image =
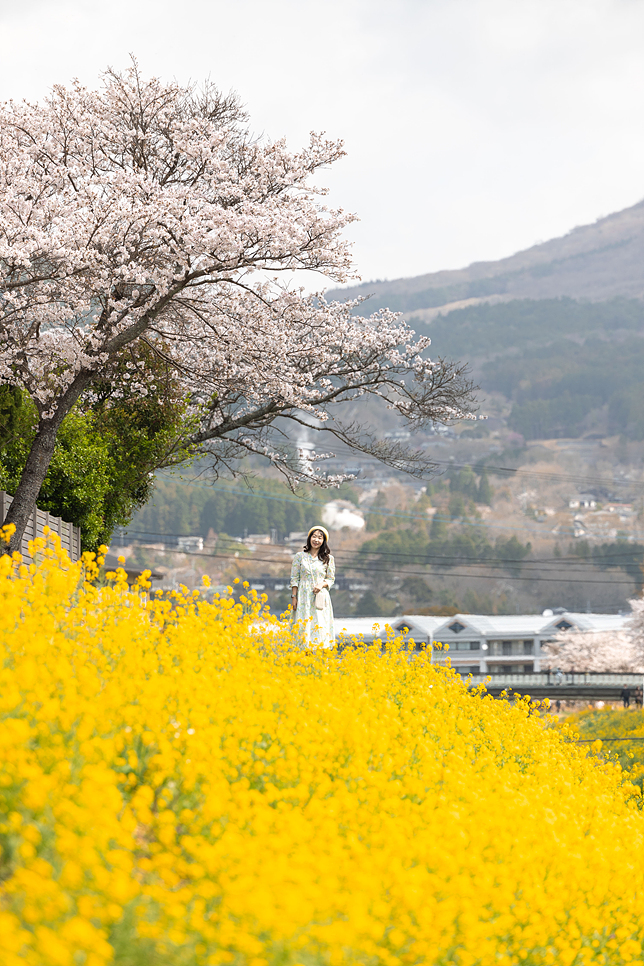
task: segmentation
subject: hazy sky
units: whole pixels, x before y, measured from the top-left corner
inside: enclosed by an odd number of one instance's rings
[[[644,198],[644,0],[227,0],[0,0],[0,97],[39,99],[51,84],[75,77],[94,85],[104,66],[124,67],[133,51],[145,73],[183,80],[210,77],[224,90],[235,89],[249,108],[253,130],[299,147],[313,128],[344,139],[349,154],[327,177],[333,204],[359,213],[362,221],[351,229],[357,267],[364,279],[389,278],[463,266],[474,260],[497,259]]]

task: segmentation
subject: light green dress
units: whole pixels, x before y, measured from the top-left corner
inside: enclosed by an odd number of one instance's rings
[[[297,608],[293,620],[299,624],[304,646],[314,648],[332,648],[335,644],[334,619],[330,596],[325,594],[325,607],[319,611],[316,607],[313,587],[325,581],[330,589],[335,579],[335,565],[333,556],[330,556],[328,564],[324,565],[320,560],[305,551],[300,551],[295,555],[292,565],[290,586],[298,588]]]

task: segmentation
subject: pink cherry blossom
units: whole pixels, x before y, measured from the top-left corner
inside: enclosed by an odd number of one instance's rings
[[[390,447],[339,418],[339,406],[371,393],[415,425],[467,414],[469,389],[458,366],[427,359],[428,339],[417,339],[398,315],[385,310],[366,318],[356,315],[356,303],[327,302],[322,293],[308,294],[294,282],[298,272],[314,272],[337,284],[355,276],[343,230],[356,216],[326,206],[311,177],[343,156],[343,144],[312,133],[307,148],[291,152],[284,141],[256,140],[247,131],[245,114],[234,97],[224,97],[208,85],[201,90],[142,77],[135,62],[125,73],[107,72],[99,89],[56,86],[43,104],[9,102],[0,106],[0,380],[23,388],[35,402],[40,417],[38,433],[7,520],[16,524],[15,547],[38,495],[62,420],[94,381],[121,370],[129,348],[140,339],[168,361],[197,424],[189,443],[222,466],[230,466],[246,452],[262,453],[293,481],[303,474],[328,485],[341,477],[325,478],[316,466],[322,456],[311,456],[308,471],[296,459],[278,418],[325,428],[337,438],[405,469],[423,464],[402,448]],[[134,368],[129,381],[142,394],[150,389]]]
[[[611,631],[612,632],[568,630],[559,634],[552,641],[543,647],[552,667],[558,667],[564,671],[615,672],[644,672],[644,652],[635,642],[629,630]]]

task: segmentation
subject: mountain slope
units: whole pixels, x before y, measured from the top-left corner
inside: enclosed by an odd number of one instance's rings
[[[516,299],[498,304],[477,304],[443,313],[429,322],[412,314],[409,320],[414,330],[432,337],[432,351],[438,355],[467,361],[484,396],[495,392],[506,400],[507,425],[528,439],[576,437],[587,432],[612,435],[620,433],[632,439],[644,440],[644,300],[620,298],[593,302],[564,298],[550,299]]]
[[[332,297],[341,298],[371,295],[366,307],[370,310],[383,306],[428,320],[448,308],[458,308],[487,301],[496,302],[517,299],[550,299],[563,296],[598,301],[620,297],[644,299],[644,200],[634,206],[601,219],[592,224],[575,228],[566,235],[532,247],[507,258],[492,262],[477,262],[464,269],[442,271],[409,278],[365,283],[329,293]]]
[[[636,205],[504,259],[473,264],[466,268],[389,281],[372,282],[328,294],[338,298],[372,296],[357,310],[366,313],[385,306],[403,313],[417,333],[431,336],[433,354],[466,362],[482,391],[481,404],[487,411],[492,394],[497,396],[498,423],[531,439],[621,434],[631,439],[644,441],[644,201]]]

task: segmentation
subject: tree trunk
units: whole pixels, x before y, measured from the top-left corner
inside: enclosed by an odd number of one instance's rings
[[[92,380],[94,374],[84,371],[78,375],[59,402],[55,414],[48,420],[40,420],[37,433],[30,451],[17,489],[5,518],[3,525],[13,524],[16,528],[9,544],[0,546],[0,553],[20,551],[24,532],[34,510],[53,455],[58,431],[65,417],[73,407],[83,391]]]
[[[4,525],[13,524],[16,529],[7,548],[9,552],[20,551],[24,532],[33,512],[54,451],[58,427],[49,422],[40,426],[25,465],[20,482],[4,521]]]

